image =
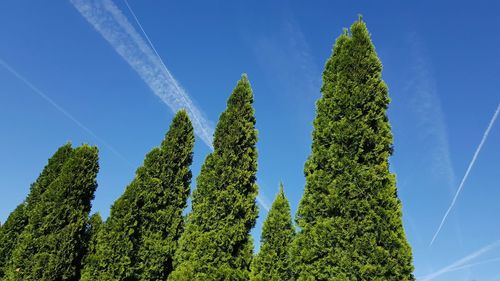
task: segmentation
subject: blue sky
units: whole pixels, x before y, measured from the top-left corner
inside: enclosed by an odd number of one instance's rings
[[[165,79],[164,70],[149,52],[141,54],[132,42],[147,41],[123,0],[114,0],[115,6],[142,39],[111,36],[125,34],[116,19],[104,18],[103,33],[109,32],[107,40],[77,9],[79,1],[41,1],[9,0],[0,3],[0,178],[0,221],[4,221],[10,212],[22,201],[50,155],[65,142],[97,144],[100,149],[99,187],[92,208],[107,217],[111,203],[121,194],[148,151],[160,143],[173,115],[172,109],[187,104],[169,93],[188,93],[193,112],[200,118],[199,130],[213,128],[236,82],[244,71],[248,75],[254,91],[259,143],[259,164],[258,181],[263,205],[271,204],[281,180],[295,212],[304,188],[303,165],[310,152],[312,122],[315,113],[314,104],[320,95],[321,72],[336,37],[362,13],[384,66],[383,77],[389,87],[392,100],[389,111],[395,142],[395,151],[390,168],[397,174],[398,192],[403,204],[405,228],[414,253],[416,275],[419,280],[500,281],[500,203],[500,124],[493,125],[457,200],[433,245],[429,245],[450,203],[500,101],[499,79],[500,5],[499,1],[413,1],[384,1],[384,5],[366,1],[351,3],[347,1],[175,1],[129,0],[130,5],[174,79]],[[197,176],[204,158],[211,151],[204,137],[197,137],[192,174]],[[253,233],[257,241],[266,211],[261,205],[260,219]],[[13,71],[24,77],[25,81],[16,76]]]

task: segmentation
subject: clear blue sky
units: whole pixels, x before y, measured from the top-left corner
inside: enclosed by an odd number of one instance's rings
[[[433,245],[429,244],[500,101],[500,31],[500,2],[494,1],[420,1],[384,1],[385,5],[371,1],[216,1],[174,1],[130,0],[130,4],[169,70],[213,127],[225,107],[227,98],[242,73],[247,73],[253,86],[259,139],[259,166],[258,179],[262,200],[268,204],[272,202],[281,179],[295,212],[304,188],[303,165],[310,152],[312,123],[321,83],[322,68],[338,35],[362,13],[384,66],[383,78],[388,84],[392,101],[389,111],[395,142],[395,152],[390,167],[397,175],[399,195],[402,199],[406,232],[413,249],[417,276],[420,280],[467,281],[500,281],[500,203],[500,123],[494,125],[473,167],[454,208]],[[11,0],[0,2],[0,58],[90,131],[85,130],[4,67],[0,68],[0,221],[4,222],[8,215],[25,197],[31,184],[56,148],[67,142],[97,144],[100,149],[99,187],[92,208],[108,217],[110,206],[131,180],[147,151],[160,143],[173,115],[172,110],[156,96],[138,74],[92,26],[69,1],[39,1]],[[197,137],[193,168],[194,180],[210,148]],[[139,32],[133,17],[122,0],[113,1]],[[266,211],[261,207],[259,222],[253,233],[257,241]]]

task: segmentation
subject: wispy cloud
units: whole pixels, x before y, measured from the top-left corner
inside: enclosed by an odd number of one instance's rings
[[[69,0],[80,13],[111,45],[118,54],[131,66],[158,97],[175,112],[183,108],[185,108],[190,116],[196,133],[209,148],[213,150],[212,139],[214,130],[209,121],[204,117],[202,113],[193,103],[189,96],[172,75],[164,63],[136,15],[127,1],[125,2],[136,23],[147,41],[140,35],[118,7],[110,0]],[[262,195],[258,195],[257,202],[267,211],[269,211],[269,207]]]
[[[410,37],[413,71],[413,78],[408,85],[413,94],[411,98],[412,108],[416,113],[418,117],[419,130],[424,141],[428,146],[429,152],[432,158],[430,162],[431,166],[433,172],[438,172],[437,176],[444,178],[449,188],[453,187],[455,179],[455,174],[452,164],[448,140],[446,124],[442,107],[437,90],[437,84],[433,74],[432,64],[427,54],[422,42],[416,33],[410,35]]]
[[[454,206],[461,191],[478,156],[481,150],[483,145],[488,137],[490,131],[493,126],[496,119],[500,111],[500,104],[499,104],[494,114],[489,123],[488,127],[484,133],[480,143],[476,150],[470,163],[462,179],[460,184],[450,205],[442,219],[440,224],[433,237],[430,243],[431,246],[435,240],[440,232],[440,231],[444,224],[450,212]]]
[[[475,259],[497,247],[500,246],[500,241],[497,241],[488,245],[474,252],[443,268],[428,275],[417,278],[420,281],[429,281],[434,279],[444,274],[455,271],[472,267],[478,265],[495,261],[498,259],[493,259],[481,262],[471,263],[470,262]]]
[[[271,77],[276,85],[281,86],[290,96],[296,100],[300,110],[309,112],[310,106],[314,106],[314,102],[320,94],[319,90],[321,83],[321,72],[316,63],[304,34],[300,26],[291,12],[285,13],[281,26],[273,36],[260,36],[251,42],[254,54],[264,73]]]
[[[212,142],[213,128],[208,120],[204,118],[203,114],[195,105],[187,93],[174,78],[168,70],[148,38],[146,42],[124,15],[120,9],[110,0],[69,0],[72,4],[79,12],[111,45],[114,49],[137,73],[155,94],[167,105],[168,105],[174,113],[181,109],[186,109],[193,123],[195,132],[206,145],[213,149]]]
[[[84,131],[94,138],[114,154],[129,164],[131,164],[126,158],[111,145],[92,131],[91,129],[86,126],[64,108],[57,103],[32,83],[25,77],[18,72],[4,60],[0,59],[0,65],[21,81],[33,91],[51,105],[57,110],[73,122]]]

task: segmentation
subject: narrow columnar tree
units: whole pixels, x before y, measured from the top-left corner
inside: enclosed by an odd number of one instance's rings
[[[8,263],[11,258],[12,251],[16,248],[18,239],[28,223],[28,217],[31,209],[32,211],[39,201],[40,196],[46,191],[51,182],[55,180],[59,174],[63,165],[72,153],[71,144],[65,144],[59,148],[49,160],[37,179],[31,186],[27,199],[12,212],[3,226],[0,231],[0,279],[4,276],[5,272],[4,272],[8,267]]]
[[[284,281],[292,280],[292,273],[290,257],[290,248],[294,235],[294,227],[292,221],[290,207],[289,203],[284,193],[282,184],[279,192],[273,204],[263,225],[261,240],[260,252],[255,256],[252,262],[251,281]]]
[[[67,161],[65,161],[57,178],[51,182],[44,193],[40,195],[34,209],[29,211],[28,224],[22,234],[12,256],[12,260],[7,275],[7,280],[77,280],[79,277],[81,260],[85,252],[85,244],[84,239],[91,204],[97,184],[96,179],[98,168],[98,149],[94,147],[84,145],[75,149]]]
[[[401,203],[397,196],[395,177],[389,170],[389,158],[392,153],[393,139],[386,112],[389,103],[388,90],[381,77],[382,67],[364,22],[359,19],[337,39],[332,55],[327,62],[323,75],[322,96],[317,103],[317,113],[314,124],[312,152],[305,165],[306,188],[298,210],[297,222],[301,229],[294,241],[293,251],[295,272],[298,280],[414,280],[411,249],[408,243],[403,229]]]
[[[161,155],[158,163],[154,163],[148,179],[147,188],[143,197],[144,203],[142,210],[141,241],[139,249],[139,266],[141,274],[141,280],[166,280],[173,269],[173,258],[178,245],[178,241],[184,228],[183,210],[187,207],[187,201],[190,191],[190,185],[192,176],[191,169],[194,140],[194,131],[186,111],[182,110],[177,114],[172,123],[170,129],[161,145]]]
[[[249,231],[254,227],[258,212],[255,200],[258,190],[256,183],[257,157],[256,143],[257,137],[253,105],[253,95],[247,76],[243,75],[227,102],[227,109],[221,115],[214,134],[214,151],[208,155],[197,179],[197,187],[193,194],[192,203],[192,211],[188,216],[185,230],[181,237],[178,250],[175,257],[175,271],[170,275],[169,280],[201,280],[205,281],[218,280],[248,280],[253,248],[253,244]]]
[[[112,206],[111,213],[102,230],[98,233],[96,251],[90,259],[98,262],[90,263],[85,269],[81,280],[166,280],[172,269],[173,256],[176,249],[179,237],[183,229],[183,217],[182,213],[186,206],[190,190],[191,174],[190,168],[194,143],[194,135],[193,128],[186,111],[182,110],[177,113],[162,143],[146,155],[143,166],[139,167],[133,181],[126,189],[124,193]]]

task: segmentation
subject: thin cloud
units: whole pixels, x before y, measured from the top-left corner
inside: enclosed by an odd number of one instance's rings
[[[80,128],[93,137],[102,144],[114,154],[129,164],[131,164],[126,158],[111,145],[103,139],[97,135],[90,129],[81,122],[70,113],[64,108],[58,104],[47,95],[38,88],[6,62],[0,58],[0,65],[21,81],[33,91],[50,104],[61,113],[76,124]]]
[[[213,149],[212,141],[213,129],[208,120],[204,118],[202,112],[198,109],[185,91],[170,73],[154,48],[151,42],[140,25],[138,24],[148,40],[149,44],[142,37],[124,15],[120,9],[110,0],[95,1],[77,0],[69,0],[78,11],[110,44],[114,49],[137,73],[153,92],[156,95],[174,112],[184,108],[188,113],[192,120],[195,132],[207,146]],[[134,18],[138,21],[134,13]]]
[[[432,64],[421,41],[416,33],[412,33],[409,39],[411,47],[413,70],[413,78],[408,85],[408,89],[413,93],[411,100],[412,104],[412,108],[416,113],[418,117],[418,125],[424,141],[429,142],[428,146],[430,150],[432,167],[432,171],[437,171],[439,177],[444,177],[450,189],[454,186],[455,178],[455,173],[453,169],[450,153],[447,131],[444,115],[437,89],[437,84],[434,78]]]
[[[212,138],[214,130],[207,119],[206,120],[201,112],[194,104],[186,92],[174,78],[162,60],[141,24],[138,18],[127,1],[125,3],[146,40],[140,35],[116,5],[110,0],[97,1],[69,0],[72,4],[79,12],[111,45],[118,54],[131,66],[158,97],[175,112],[185,107],[192,120],[195,132],[210,149],[213,150]],[[262,195],[258,195],[257,202],[267,211],[269,211],[269,207]]]
[[[422,277],[418,278],[419,281],[429,281],[434,279],[444,274],[458,270],[463,269],[469,268],[473,266],[490,262],[493,262],[493,259],[481,262],[473,263],[469,263],[473,260],[499,246],[500,246],[500,241],[497,241],[484,247],[475,252],[470,254],[447,266],[435,272]]]
[[[493,126],[496,119],[500,111],[500,104],[499,104],[484,134],[478,147],[477,148],[460,184],[450,205],[442,219],[440,224],[430,243],[431,247],[437,237],[447,218],[449,214],[454,206],[461,191],[478,156],[481,150],[483,145],[488,137],[490,131]]]

